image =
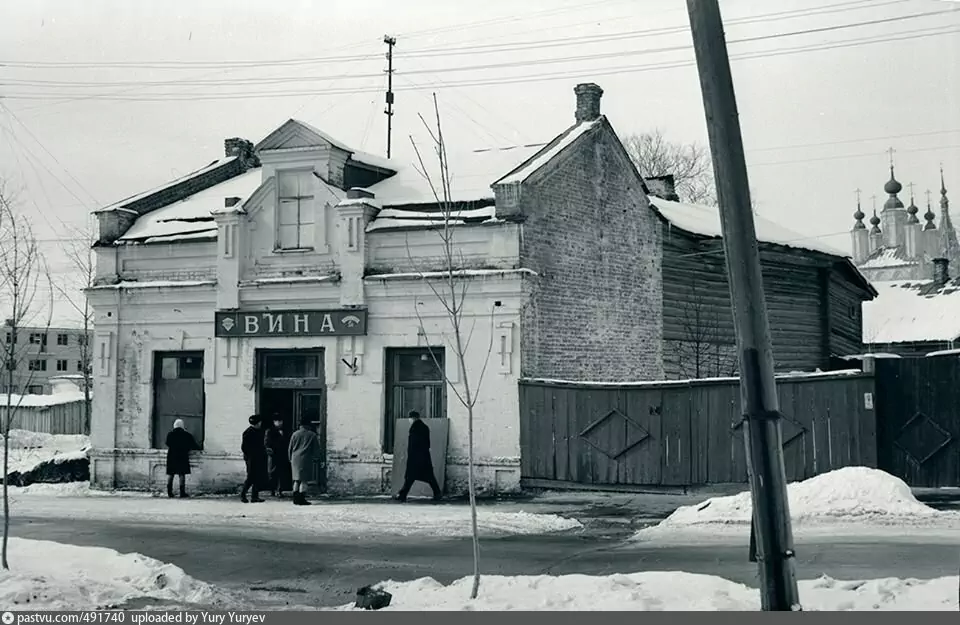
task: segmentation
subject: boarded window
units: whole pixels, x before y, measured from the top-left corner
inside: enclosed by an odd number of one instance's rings
[[[387,349],[386,359],[388,387],[384,425],[384,453],[393,453],[396,420],[408,417],[410,411],[418,411],[423,418],[446,418],[446,391],[444,373],[444,348]]]
[[[186,430],[193,434],[199,444],[203,445],[205,405],[202,352],[157,352],[155,356],[155,363],[153,384],[154,400],[153,425],[153,448],[164,449],[166,437],[176,419],[182,419]]]

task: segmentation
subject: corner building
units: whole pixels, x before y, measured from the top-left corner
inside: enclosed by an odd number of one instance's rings
[[[249,414],[278,412],[293,421],[305,416],[316,424],[326,454],[316,467],[316,488],[341,495],[388,492],[397,419],[416,408],[427,419],[448,418],[446,492],[466,491],[467,413],[443,379],[460,385],[463,377],[451,349],[451,320],[434,291],[448,270],[438,232],[444,215],[417,163],[399,163],[359,152],[302,121],[289,120],[255,145],[243,139],[226,139],[224,157],[182,178],[98,211],[97,278],[88,293],[95,315],[92,481],[100,487],[158,488],[165,479],[164,437],[176,418],[182,419],[204,448],[197,456],[191,481],[205,491],[235,490],[244,475],[239,443]],[[576,88],[575,124],[546,144],[450,154],[457,286],[467,288],[462,320],[471,335],[465,369],[474,382],[487,365],[476,410],[475,458],[480,491],[514,492],[520,485],[519,377],[620,381],[663,378],[662,332],[661,219],[648,203],[647,188],[600,109],[601,88],[589,83]]]

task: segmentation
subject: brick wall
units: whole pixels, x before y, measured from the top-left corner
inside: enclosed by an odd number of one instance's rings
[[[662,375],[662,324],[660,224],[647,201],[641,182],[628,162],[612,129],[605,123],[578,140],[571,151],[524,182],[519,206],[525,220],[522,233],[521,256],[524,265],[538,272],[539,277],[526,283],[530,300],[522,315],[521,368],[522,376],[604,381],[659,379]]]

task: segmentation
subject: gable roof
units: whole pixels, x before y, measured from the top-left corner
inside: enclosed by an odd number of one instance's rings
[[[254,148],[255,152],[283,149],[285,141],[289,140],[291,135],[298,135],[304,139],[308,145],[328,144],[342,151],[349,153],[350,159],[362,165],[393,172],[397,171],[397,165],[388,159],[363,152],[355,149],[325,132],[303,121],[291,118],[260,141]]]
[[[879,345],[902,343],[929,342],[951,342],[960,339],[960,280],[954,280],[941,287],[930,281],[878,281],[873,283],[879,294],[875,300],[863,303],[863,343]]]
[[[918,264],[918,260],[907,256],[904,248],[900,246],[894,247],[882,247],[877,249],[867,257],[867,259],[858,266],[863,270],[879,269],[888,269],[892,268],[913,266]]]
[[[602,116],[594,120],[575,124],[556,137],[544,147],[530,156],[501,178],[493,182],[493,185],[504,184],[521,183],[538,171],[559,155],[567,148],[575,144],[577,140],[595,128],[600,127],[606,118]]]

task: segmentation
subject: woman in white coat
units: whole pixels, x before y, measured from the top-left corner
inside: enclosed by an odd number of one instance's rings
[[[314,469],[315,461],[321,453],[319,437],[310,427],[309,419],[302,419],[298,430],[290,437],[288,458],[290,459],[293,485],[293,505],[310,505],[305,496],[306,485],[314,476]]]

